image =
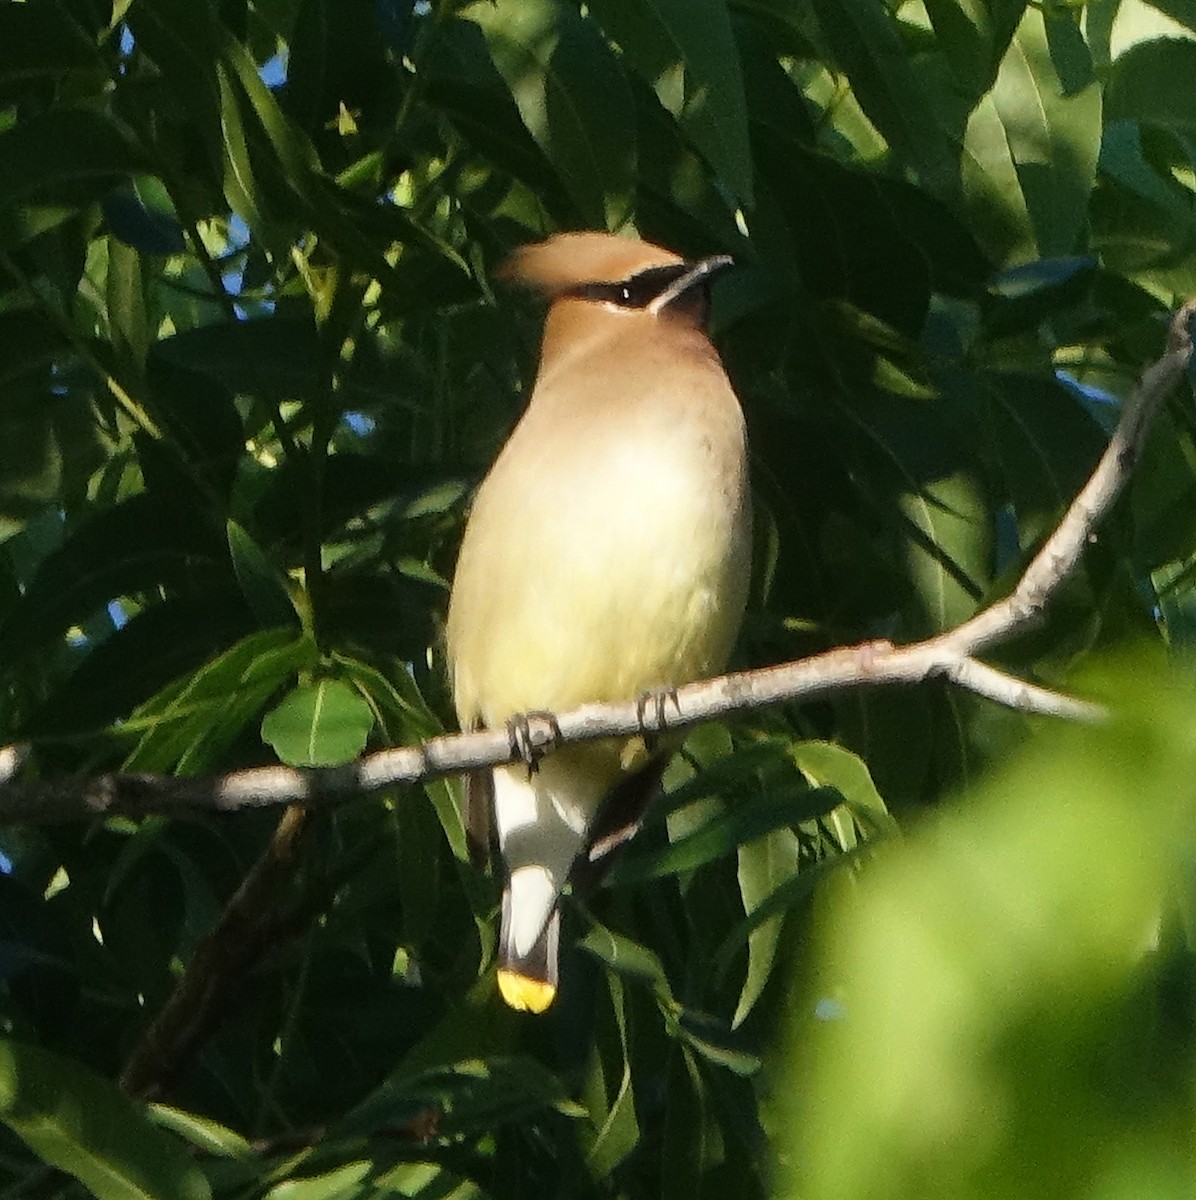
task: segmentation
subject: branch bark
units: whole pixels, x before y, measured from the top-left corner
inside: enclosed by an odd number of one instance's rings
[[[783,702],[806,701],[855,687],[907,685],[938,677],[1017,710],[1079,720],[1100,719],[1099,707],[1012,676],[980,660],[979,654],[1037,624],[1050,598],[1077,567],[1084,548],[1128,481],[1159,407],[1186,373],[1193,349],[1190,326],[1196,311],[1196,301],[1189,301],[1173,317],[1165,353],[1148,368],[1124,405],[1117,425],[1093,473],[1031,561],[1011,593],[957,627],[919,643],[901,646],[879,641],[841,648],[801,660],[681,686],[668,699],[667,728],[675,729]],[[243,769],[219,776],[184,778],[115,773],[84,779],[16,780],[25,757],[20,745],[0,749],[0,823],[49,823],[120,813],[133,815],[189,809],[219,811],[288,804],[316,806],[403,785],[514,761],[522,753],[507,729],[435,737],[419,745],[383,750],[341,767],[304,769],[276,765]],[[532,750],[606,737],[631,736],[651,727],[638,700],[588,705],[558,715],[532,714],[527,725]]]

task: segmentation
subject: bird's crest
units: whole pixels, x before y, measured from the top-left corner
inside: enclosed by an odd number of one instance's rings
[[[502,280],[531,288],[551,297],[586,284],[621,282],[651,268],[681,264],[685,260],[670,251],[647,242],[603,233],[583,232],[557,234],[541,242],[523,246],[512,253],[499,268],[497,275]]]

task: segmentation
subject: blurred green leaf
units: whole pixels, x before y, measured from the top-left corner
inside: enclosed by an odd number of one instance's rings
[[[1171,1023],[1158,1020],[1165,949],[1152,949],[1187,853],[1178,853],[1174,833],[1188,818],[1183,783],[1192,770],[1190,699],[1175,682],[1145,689],[1136,671],[1101,680],[1097,691],[1117,698],[1118,718],[1100,730],[1070,731],[1028,748],[1018,761],[872,865],[861,886],[839,896],[832,929],[790,1012],[786,1071],[801,1071],[811,1088],[777,1091],[776,1118],[798,1140],[777,1195],[998,1196],[1019,1195],[1099,1196],[1146,1157],[1191,1182],[1196,1168],[1183,1127],[1192,1104],[1193,1037],[1189,985]]]

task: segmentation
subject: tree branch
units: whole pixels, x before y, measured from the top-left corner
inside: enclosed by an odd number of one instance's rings
[[[1184,375],[1192,355],[1191,321],[1196,313],[1196,301],[1190,301],[1173,317],[1165,353],[1148,367],[1121,412],[1120,419],[1094,471],[1009,594],[954,629],[905,647],[879,641],[837,649],[805,659],[686,685],[668,697],[666,726],[671,730],[782,702],[806,701],[855,687],[912,684],[938,677],[1017,710],[1079,720],[1099,719],[1100,708],[1008,675],[975,656],[1038,623],[1049,600],[1075,569],[1086,545],[1128,481],[1159,407]],[[191,809],[216,811],[289,804],[316,806],[394,787],[513,761],[521,755],[507,729],[436,737],[419,745],[383,750],[342,767],[301,769],[278,765],[244,769],[216,777],[180,778],[114,773],[87,779],[16,780],[24,755],[19,745],[0,750],[0,823],[47,823],[118,813],[137,815]],[[608,737],[631,736],[650,728],[640,702],[589,704],[554,717],[534,715],[528,719],[531,749]]]

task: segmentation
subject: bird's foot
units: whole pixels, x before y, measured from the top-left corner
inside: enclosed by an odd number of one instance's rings
[[[539,759],[554,748],[561,739],[561,732],[555,714],[545,711],[531,711],[514,715],[506,723],[511,754],[527,765],[529,776],[537,771]]]
[[[680,707],[675,687],[669,686],[642,692],[637,700],[637,720],[646,749],[650,752],[655,750],[660,736],[668,727],[666,712],[667,707],[670,703],[680,714]]]

